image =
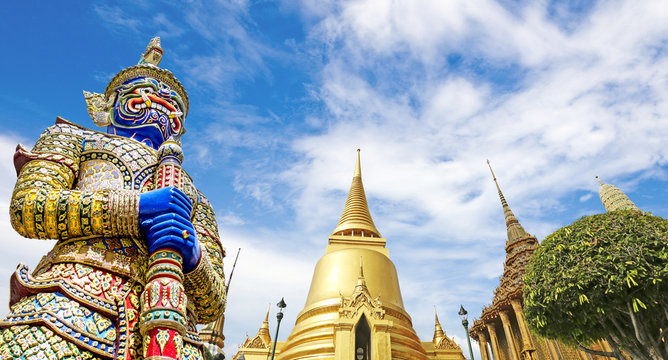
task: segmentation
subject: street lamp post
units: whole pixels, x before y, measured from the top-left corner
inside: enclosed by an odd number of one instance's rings
[[[462,320],[462,325],[464,326],[470,354],[470,360],[474,360],[471,343],[470,340],[468,329],[468,325],[467,312],[463,307],[463,305],[460,305],[460,310],[458,314],[459,314]]]
[[[287,306],[284,300],[284,298],[282,298],[280,302],[277,305],[279,309],[279,311],[276,316],[277,318],[277,327],[271,356],[271,360],[274,360],[276,345],[278,341],[278,337],[280,325],[283,315],[282,310]]]

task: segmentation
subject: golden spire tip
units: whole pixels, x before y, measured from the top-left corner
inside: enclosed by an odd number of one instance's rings
[[[360,150],[358,147],[357,152],[357,160],[355,168],[354,177],[361,177],[361,173],[360,156]]]
[[[599,177],[600,176],[595,176],[595,178],[599,181],[600,185],[604,185],[604,184]]]
[[[332,233],[332,236],[338,235],[343,236],[361,236],[376,237],[380,238],[381,236],[374,224],[369,211],[362,181],[360,159],[360,153],[358,150],[354,175],[345,205],[341,217],[337,226]]]
[[[491,164],[488,158],[486,161],[488,165],[490,170],[493,177],[493,179],[496,183],[497,180],[491,166]]]
[[[363,270],[363,259],[364,258],[360,257],[360,278],[363,278],[364,277]]]

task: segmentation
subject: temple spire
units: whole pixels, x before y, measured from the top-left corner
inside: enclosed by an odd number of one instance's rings
[[[357,149],[357,159],[354,173],[354,177],[360,177],[361,179],[361,174],[360,155],[360,149]]]
[[[435,317],[435,329],[433,339],[433,343],[436,344],[440,343],[443,338],[445,338],[445,333],[443,330],[438,318],[436,310],[436,308],[434,305]]]
[[[362,279],[364,278],[363,267],[363,259],[364,258],[360,257],[360,273],[359,278]]]
[[[501,190],[497,180],[493,171],[489,160],[486,161],[489,167],[499,194],[503,209],[507,228],[508,241],[514,241],[529,235],[523,228],[519,222],[510,208]]]
[[[268,321],[271,304],[268,307],[266,315],[264,320],[258,332],[258,336],[259,336],[264,340],[267,345],[271,342],[271,338],[269,330],[269,323]]]
[[[360,266],[358,280],[355,289],[355,293],[363,291],[364,288],[365,290],[367,286],[366,284],[366,280],[364,276],[363,267],[363,260],[361,256],[360,259]]]
[[[381,237],[379,232],[376,228],[370,214],[365,194],[361,176],[360,154],[360,150],[357,148],[357,160],[353,178],[346,203],[340,220],[332,235],[343,235],[371,237]]]
[[[618,210],[639,210],[633,202],[629,199],[627,195],[614,185],[604,184],[600,178],[597,175],[596,178],[600,184],[599,195],[602,202],[607,212]]]

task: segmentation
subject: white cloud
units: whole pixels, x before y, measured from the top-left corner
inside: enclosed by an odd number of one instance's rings
[[[218,216],[218,222],[219,226],[224,227],[227,225],[231,226],[235,226],[242,225],[246,223],[245,220],[236,214],[230,211],[227,211],[224,215],[220,216]]]
[[[483,161],[491,156],[506,191],[514,195],[515,189],[522,189],[521,197],[514,196],[511,201],[518,203],[551,188],[555,197],[573,189],[594,187],[589,171],[595,170],[610,177],[648,169],[666,162],[666,151],[661,144],[668,134],[665,79],[667,74],[666,58],[653,56],[654,48],[663,46],[665,25],[663,14],[652,9],[655,3],[640,4],[602,5],[573,32],[566,33],[549,21],[543,7],[526,7],[518,18],[492,2],[480,1],[474,6],[450,4],[448,11],[434,9],[435,4],[427,2],[354,1],[343,3],[341,12],[326,17],[318,29],[323,40],[337,39],[343,44],[328,53],[330,61],[322,73],[322,89],[320,93],[332,115],[323,134],[298,140],[294,147],[309,161],[298,166],[300,179],[287,177],[305,192],[295,205],[300,209],[308,209],[330,197],[331,190],[345,191],[347,184],[341,176],[331,177],[333,169],[350,169],[335,158],[343,150],[363,146],[364,167],[371,167],[366,177],[368,195],[392,202],[410,202],[409,208],[445,221],[446,227],[464,231],[462,223],[468,227],[475,214],[486,214],[491,200],[478,200],[491,190]],[[363,74],[369,64],[385,63],[401,77],[411,77],[412,69],[402,67],[412,57],[418,59],[425,48],[437,50],[442,42],[466,40],[471,34],[505,44],[501,56],[524,64],[528,74],[518,92],[498,93],[489,90],[484,82],[444,76],[417,77],[408,89],[390,79],[375,79],[373,85]],[[447,22],[449,18],[481,20],[489,20],[479,27],[460,21]],[[479,49],[469,50],[454,44],[450,50],[475,53]],[[630,27],[639,31],[624,31],[622,40],[612,35]],[[404,55],[401,43],[416,47]],[[413,18],[420,19],[421,25],[411,26]],[[445,33],[443,22],[452,27]],[[494,47],[481,46],[487,52]]]
[[[281,341],[285,340],[294,324],[297,315],[304,305],[309,285],[310,274],[313,270],[318,257],[323,254],[325,250],[315,251],[308,247],[283,245],[295,241],[292,234],[284,234],[260,230],[248,233],[225,231],[222,239],[228,253],[225,260],[226,276],[230,276],[237,248],[241,250],[231,283],[226,314],[225,329],[234,329],[234,331],[226,331],[226,354],[231,357],[236,353],[236,348],[245,341],[244,333],[254,337],[262,323],[268,305],[271,304],[270,317],[271,334],[273,339],[276,324],[275,315],[277,309],[275,305],[283,296],[288,306],[284,311],[285,316],[282,322],[282,332],[278,335]],[[274,240],[268,244],[265,239]]]
[[[362,147],[362,170],[366,192],[376,225],[386,238],[401,278],[406,305],[421,336],[429,339],[433,326],[430,303],[442,298],[447,308],[468,301],[472,317],[480,313],[477,308],[490,301],[501,274],[505,233],[498,198],[484,160],[490,158],[507,199],[527,230],[541,238],[564,223],[549,214],[581,213],[563,204],[563,197],[577,190],[596,191],[595,174],[611,179],[632,174],[654,173],[668,162],[665,140],[668,136],[668,60],[666,53],[668,14],[658,1],[599,3],[576,24],[558,24],[549,18],[544,3],[530,4],[511,13],[493,1],[427,1],[397,2],[392,1],[342,1],[334,12],[313,14],[322,20],[312,31],[311,40],[328,44],[317,96],[326,104],[329,113],[311,123],[324,125],[321,133],[296,139],[292,147],[303,159],[282,174],[283,180],[295,188],[291,199],[298,221],[314,229],[327,229],[340,214],[353,170],[354,149]],[[515,69],[520,74],[506,81],[518,81],[508,91],[469,64],[474,58],[485,66]],[[461,54],[467,71],[451,70],[445,60],[449,53]],[[447,324],[457,324],[456,316],[449,316]],[[428,249],[437,254],[429,256],[417,249]],[[461,340],[464,331],[453,330]],[[438,281],[449,273],[448,281]]]
[[[117,31],[122,30],[129,30],[135,32],[139,31],[139,28],[141,23],[138,19],[128,16],[121,7],[103,4],[99,4],[92,7],[95,13],[108,24],[110,29]]]

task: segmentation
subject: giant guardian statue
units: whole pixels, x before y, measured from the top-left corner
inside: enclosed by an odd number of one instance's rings
[[[40,136],[31,151],[18,145],[14,160],[18,176],[11,200],[10,217],[14,229],[24,237],[39,239],[58,239],[57,243],[32,272],[21,264],[11,278],[10,313],[0,324],[0,359],[204,359],[195,324],[209,323],[222,315],[225,305],[223,262],[224,251],[220,241],[212,205],[195,187],[192,178],[180,167],[183,156],[179,140],[184,133],[189,104],[187,91],[171,72],[158,66],[163,54],[159,38],[153,38],[138,63],[117,73],[102,94],[84,92],[88,110],[96,125],[106,127],[106,133],[87,129],[60,118]]]

